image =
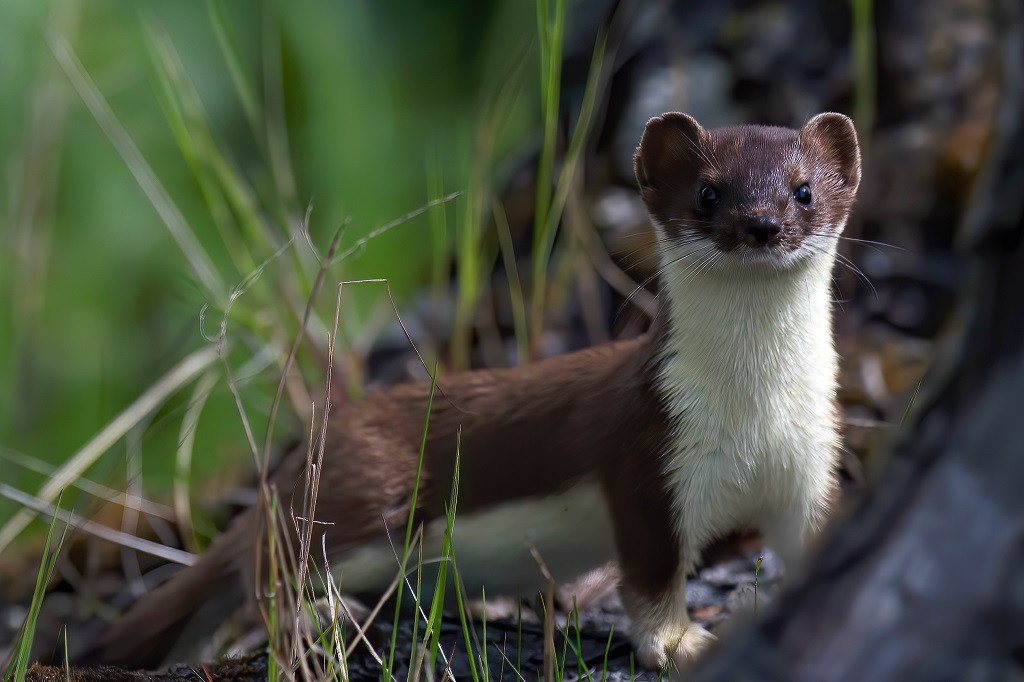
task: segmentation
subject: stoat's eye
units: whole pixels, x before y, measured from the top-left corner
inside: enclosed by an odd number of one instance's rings
[[[811,204],[813,199],[811,190],[808,184],[803,184],[794,191],[794,196],[797,202],[803,205],[807,206]]]
[[[708,212],[713,210],[718,204],[720,200],[718,189],[710,185],[705,185],[699,190],[697,197],[697,207],[703,211]]]

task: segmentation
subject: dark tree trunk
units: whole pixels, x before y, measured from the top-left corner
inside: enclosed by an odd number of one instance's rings
[[[691,675],[694,680],[900,681],[1024,679],[1024,321],[1024,12],[1018,0],[1001,2],[1003,84],[989,166],[960,232],[959,248],[968,273],[947,342],[913,410],[917,417],[903,428],[876,487],[855,514],[839,524],[809,568],[804,586],[786,596],[769,616],[732,637]]]

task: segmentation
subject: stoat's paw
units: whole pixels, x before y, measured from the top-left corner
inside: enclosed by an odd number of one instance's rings
[[[666,670],[671,677],[674,672],[683,670],[690,666],[704,650],[716,641],[717,637],[699,625],[689,623],[679,628],[662,628],[652,633],[638,637],[635,641],[637,660],[644,667],[655,670]]]

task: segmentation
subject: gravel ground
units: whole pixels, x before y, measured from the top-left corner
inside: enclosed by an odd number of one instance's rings
[[[569,630],[570,643],[566,648],[564,627],[556,631],[555,646],[559,663],[564,663],[564,680],[571,681],[591,677],[596,680],[657,680],[660,673],[639,669],[632,660],[632,651],[626,635],[630,622],[613,593],[596,605],[580,610],[578,640],[574,624]],[[759,556],[764,556],[757,578],[757,606],[764,609],[778,591],[783,567],[769,549],[762,554],[749,552],[702,569],[687,585],[687,599],[692,619],[715,632],[737,610],[754,608],[755,567]],[[516,618],[501,618],[475,628],[478,641],[486,644],[486,662],[492,680],[539,679],[544,669],[544,628],[540,618],[528,610],[519,624]],[[469,657],[465,656],[465,640],[458,618],[446,617],[442,625],[441,650],[451,654],[451,673],[459,680],[472,679]],[[412,621],[403,621],[399,627],[396,672],[397,679],[406,679],[413,641]],[[380,678],[380,666],[363,648],[348,661],[353,680],[375,680]],[[386,652],[392,629],[389,622],[377,627],[373,635],[380,653]],[[556,615],[556,624],[566,624],[566,614]],[[438,677],[444,673],[443,666],[438,666]]]

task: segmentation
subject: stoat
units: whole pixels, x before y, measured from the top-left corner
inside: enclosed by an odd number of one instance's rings
[[[789,566],[825,519],[837,465],[837,357],[832,339],[830,282],[839,239],[855,199],[860,177],[860,156],[854,124],[845,115],[818,114],[799,129],[745,125],[706,130],[686,114],[669,113],[649,120],[634,158],[637,181],[657,234],[664,309],[646,335],[510,369],[474,371],[444,377],[430,415],[414,519],[423,526],[425,556],[439,556],[459,437],[460,479],[454,545],[457,567],[469,594],[524,593],[544,586],[532,549],[559,582],[569,580],[613,558],[620,564],[620,596],[632,620],[631,638],[642,666],[685,665],[715,638],[687,617],[685,579],[707,544],[736,529],[758,529]],[[392,581],[398,566],[385,532],[404,529],[412,500],[430,385],[415,382],[381,391],[330,412],[316,514],[335,575],[345,593],[378,594]],[[193,565],[135,603],[102,637],[99,659],[139,667],[155,667],[199,606],[235,587],[256,595],[250,572],[260,556],[260,512],[254,507],[240,516]],[[271,482],[285,504],[300,505],[306,456],[303,448],[286,457]]]

